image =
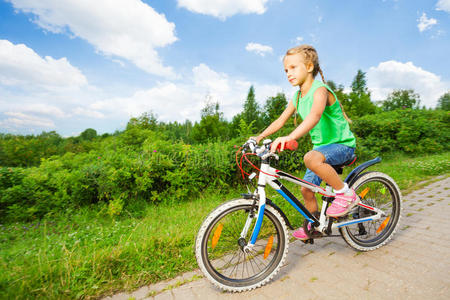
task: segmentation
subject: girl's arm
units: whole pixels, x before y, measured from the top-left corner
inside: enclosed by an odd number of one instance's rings
[[[292,102],[293,101],[289,101],[288,105],[281,115],[274,121],[259,135],[255,138],[257,142],[258,143],[265,138],[276,132],[283,127],[283,126],[286,122],[292,115],[292,114],[296,112],[295,108]]]
[[[328,98],[328,92],[325,87],[321,87],[316,90],[314,94],[314,100],[310,112],[300,125],[290,134],[288,136],[282,137],[277,138],[272,144],[271,151],[274,152],[278,144],[282,144],[280,150],[283,151],[285,143],[292,140],[296,140],[301,137],[305,135],[313,128],[317,125],[327,104]]]

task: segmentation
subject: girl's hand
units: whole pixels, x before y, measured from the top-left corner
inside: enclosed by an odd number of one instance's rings
[[[256,141],[258,145],[260,142],[263,138],[262,136],[256,136],[258,137],[253,136],[248,139],[252,139]]]
[[[281,145],[280,148],[280,152],[284,150],[285,148],[285,144],[290,141],[294,140],[295,139],[289,136],[285,136],[283,137],[279,137],[274,140],[276,141],[273,141],[271,147],[271,151],[272,153],[276,152],[276,150],[279,144]]]

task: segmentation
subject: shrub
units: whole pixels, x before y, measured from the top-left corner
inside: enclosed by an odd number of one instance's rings
[[[364,156],[369,156],[378,155],[385,152],[397,151],[401,151],[412,154],[431,153],[440,152],[449,148],[450,127],[450,115],[443,111],[401,109],[372,115],[368,115],[354,121],[352,126],[352,130],[357,136],[358,151]]]
[[[98,209],[115,216],[142,200],[153,203],[183,201],[197,195],[207,188],[219,189],[237,185],[242,181],[235,163],[235,147],[243,142],[242,138],[223,142],[219,141],[193,145],[167,139],[164,135],[146,128],[142,129],[132,126],[122,134],[105,138],[92,150],[86,153],[67,153],[62,156],[53,156],[41,160],[40,166],[28,168],[0,168],[0,214],[1,222],[35,219],[64,210],[74,209],[95,204]],[[365,116],[353,122],[352,129],[357,137],[357,155],[363,158],[371,158],[386,152],[401,150],[406,153],[432,153],[446,150],[449,146],[449,112],[405,109]],[[280,154],[280,161],[274,162],[273,166],[291,173],[303,168],[303,155],[312,149],[309,136],[299,139],[299,149],[293,152],[285,151]],[[289,124],[278,133],[284,136],[293,130],[293,126]]]
[[[131,132],[104,143],[101,149],[79,154],[67,153],[61,157],[55,156],[42,160],[40,166],[24,169],[2,168],[0,172],[0,216],[3,221],[30,220],[43,217],[47,214],[67,209],[96,204],[100,202],[107,204],[107,214],[119,215],[127,205],[138,199],[144,199],[149,202],[174,201],[182,201],[210,187],[218,188],[235,184],[238,178],[234,164],[233,141],[223,143],[217,142],[193,146],[167,140],[162,136],[147,129],[140,132],[133,128]],[[127,142],[136,137],[132,146]]]

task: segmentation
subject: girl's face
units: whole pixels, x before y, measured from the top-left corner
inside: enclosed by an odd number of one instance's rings
[[[312,63],[306,64],[304,60],[304,56],[299,53],[285,56],[284,61],[284,66],[287,77],[290,83],[294,86],[302,85],[305,81],[308,75],[311,74],[312,76],[313,67]]]

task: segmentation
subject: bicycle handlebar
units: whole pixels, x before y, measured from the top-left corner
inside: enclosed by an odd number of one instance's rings
[[[272,141],[268,139],[264,141],[262,146],[258,146],[256,140],[252,139],[250,139],[243,145],[243,149],[242,152],[244,153],[246,149],[248,149],[253,153],[257,154],[259,156],[264,159],[269,157],[272,156],[276,158],[278,161],[278,157],[279,156],[274,153],[270,152]],[[297,149],[298,148],[298,144],[296,140],[292,140],[286,143],[284,149],[293,151]],[[280,152],[281,146],[281,144],[278,144],[276,150]]]
[[[285,145],[284,149],[287,150],[295,151],[298,147],[298,142],[296,140],[292,140],[285,143]],[[277,150],[279,151],[281,148],[281,144],[278,144],[276,151]]]

